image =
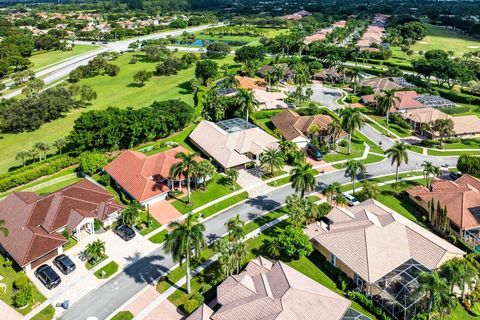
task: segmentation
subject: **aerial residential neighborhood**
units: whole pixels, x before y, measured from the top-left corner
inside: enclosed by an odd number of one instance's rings
[[[325,0],[264,1],[202,0],[163,1],[141,0],[79,2],[75,1],[4,0],[0,4],[0,320],[275,320],[319,320],[472,320],[480,318],[480,7],[478,1],[390,0],[341,1]]]

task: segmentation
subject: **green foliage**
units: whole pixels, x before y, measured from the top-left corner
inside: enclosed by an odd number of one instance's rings
[[[111,318],[113,320],[130,320],[134,319],[134,318],[133,314],[129,311],[121,311],[116,314],[116,315]]]
[[[187,315],[192,313],[200,306],[197,300],[193,299],[190,299],[186,301],[186,302],[182,307],[183,310]]]
[[[478,178],[480,178],[480,158],[475,156],[467,155],[461,155],[458,159],[457,164],[457,168],[460,172],[469,174]]]
[[[25,285],[27,286],[23,286],[20,290],[19,289],[13,297],[13,302],[15,306],[19,308],[23,307],[32,302],[33,296],[32,289],[31,285]]]
[[[214,42],[212,43],[211,43],[207,46],[205,56],[209,59],[221,59],[225,57],[230,53],[230,49],[229,45],[223,42]]]
[[[475,302],[477,303],[474,303],[470,310],[471,313],[476,316],[480,317],[480,302]]]
[[[16,289],[21,289],[26,286],[29,285],[30,282],[27,276],[23,273],[19,273],[16,278],[14,282],[14,285]]]
[[[304,234],[302,230],[291,226],[288,226],[279,236],[272,240],[277,247],[280,253],[280,257],[284,257],[288,259],[298,259],[301,257],[310,255],[313,251],[313,247],[308,237]]]
[[[357,302],[366,309],[377,317],[382,320],[391,320],[392,318],[378,305],[370,298],[368,297],[364,294],[358,291],[348,291],[347,295],[349,299]]]
[[[88,175],[91,175],[99,171],[104,167],[107,165],[107,161],[105,157],[102,153],[92,152],[85,152],[80,158],[80,167],[79,167],[81,171]]]
[[[211,60],[201,60],[196,63],[195,74],[195,76],[203,81],[203,84],[205,84],[210,80],[215,78],[218,72],[218,66],[216,62]]]
[[[60,170],[79,162],[78,159],[66,154],[54,157],[29,165],[8,173],[0,175],[0,192],[3,192],[15,187],[25,184],[44,176],[56,173]]]

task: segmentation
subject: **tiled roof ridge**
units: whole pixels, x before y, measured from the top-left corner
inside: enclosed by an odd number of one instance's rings
[[[369,265],[370,267],[369,260],[369,252],[368,247],[369,249],[367,238],[366,232],[366,228],[364,229],[363,230],[363,235],[366,246],[365,244],[365,252],[367,271],[367,275],[368,279],[365,279],[370,282],[371,276],[371,271]]]

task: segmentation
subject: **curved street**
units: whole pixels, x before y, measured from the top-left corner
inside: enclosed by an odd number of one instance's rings
[[[164,253],[161,246],[146,256],[133,263],[98,289],[92,292],[75,304],[59,318],[65,320],[82,320],[92,316],[104,320],[144,288],[152,283],[162,274],[166,272],[175,265],[170,256]],[[205,233],[208,238],[214,238],[226,233],[224,223],[231,218],[238,214],[243,221],[252,220],[261,215],[276,208],[285,202],[287,197],[295,192],[290,185],[285,185],[265,194],[258,196],[225,211],[204,222],[206,229]],[[435,157],[423,155],[409,151],[409,162],[400,167],[400,172],[409,172],[421,169],[421,163],[426,160],[438,166],[455,166],[457,157]],[[338,95],[331,93],[339,92],[339,90],[322,87],[318,87],[315,91],[314,101],[327,105],[331,109],[342,108],[337,103]],[[388,159],[367,166],[367,178],[395,173],[395,168]],[[346,176],[344,170],[317,175],[318,184],[330,184],[334,182],[346,183],[350,182],[350,177]],[[393,141],[378,132],[368,125],[364,125],[361,132],[376,143],[382,141],[382,148],[386,149],[393,145]]]

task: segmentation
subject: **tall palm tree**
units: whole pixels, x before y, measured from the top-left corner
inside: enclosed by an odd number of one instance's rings
[[[91,243],[87,244],[84,253],[87,260],[91,262],[91,264],[96,264],[97,261],[102,258],[105,253],[106,248],[105,246],[105,242],[101,240],[96,240]]]
[[[240,218],[238,214],[233,218],[229,219],[225,224],[227,228],[228,234],[228,238],[230,242],[240,241],[245,235],[245,233],[243,229],[244,223]]]
[[[360,129],[364,126],[365,121],[363,116],[358,108],[346,107],[340,111],[340,116],[342,120],[341,124],[343,128],[348,134],[349,139],[348,148],[348,154],[351,154],[351,141],[356,129]]]
[[[165,253],[172,255],[174,261],[182,263],[185,259],[186,267],[186,273],[187,293],[191,294],[190,273],[190,259],[193,257],[198,258],[202,255],[202,251],[206,246],[206,240],[204,235],[205,227],[203,224],[198,223],[195,216],[190,213],[185,220],[181,222],[174,221],[169,224],[169,227],[172,231],[167,235],[164,246]]]
[[[457,285],[461,292],[461,298],[463,301],[465,290],[473,288],[477,280],[480,272],[471,261],[470,259],[460,258],[456,258],[449,261],[443,265],[441,270],[443,275],[447,278],[448,282],[450,285],[450,293],[454,295],[454,286]]]
[[[206,182],[208,177],[213,177],[217,170],[217,168],[208,160],[203,160],[198,163],[197,168],[199,170],[201,181],[202,179],[202,185],[204,190],[207,190],[207,184]]]
[[[136,201],[134,201],[124,209],[121,213],[121,219],[123,224],[130,226],[132,226],[138,221],[142,207],[140,203]]]
[[[347,161],[346,166],[345,175],[350,175],[352,183],[353,194],[355,194],[355,182],[357,175],[359,175],[363,178],[365,178],[366,169],[365,166],[362,161],[356,160],[351,160]]]
[[[191,180],[191,168],[195,165],[198,154],[194,152],[178,152],[175,156],[176,159],[180,159],[180,161],[174,164],[170,169],[170,176],[179,176],[180,173],[185,175],[186,179],[188,196],[188,203],[192,202],[191,201],[191,186],[190,188]]]
[[[389,120],[390,110],[394,107],[396,103],[400,101],[400,97],[396,96],[394,91],[392,90],[387,90],[382,93],[383,94],[375,95],[375,99],[379,112],[386,115],[386,121],[387,127],[389,124]]]
[[[296,192],[300,192],[302,198],[304,198],[306,192],[310,192],[314,190],[316,185],[316,180],[314,175],[312,171],[312,165],[309,163],[299,163],[291,170],[290,175],[290,181],[292,185]]]
[[[0,232],[4,234],[5,238],[6,237],[9,235],[9,231],[7,227],[6,228],[6,224],[5,220],[1,219],[0,220]]]
[[[353,86],[353,92],[354,96],[356,94],[357,84],[358,81],[361,73],[361,71],[359,68],[355,67],[347,69],[347,73],[350,78],[351,83]]]
[[[332,199],[333,201],[334,196],[337,197],[342,193],[341,189],[341,185],[339,182],[335,182],[327,186],[323,189],[323,193],[327,196],[327,201],[328,199],[329,204],[332,204]]]
[[[294,194],[289,196],[288,196],[286,200],[286,207],[292,223],[296,228],[300,228],[306,220],[305,217],[305,211],[303,207],[302,199],[298,194]]]
[[[235,97],[235,100],[240,109],[244,112],[246,121],[248,122],[249,120],[249,112],[253,112],[258,105],[258,103],[254,97],[252,92],[250,90],[242,89],[237,92],[237,93]]]
[[[226,172],[227,178],[232,190],[235,190],[235,184],[239,176],[239,172],[237,170],[233,169],[228,169]]]
[[[261,169],[267,171],[271,177],[273,173],[278,170],[281,170],[285,164],[285,157],[281,150],[277,148],[270,147],[262,153],[260,160],[260,165]]]
[[[422,164],[423,172],[424,180],[425,178],[427,188],[430,188],[433,178],[439,175],[440,173],[440,169],[438,166],[434,166],[431,161],[424,161]]]
[[[225,76],[223,80],[222,81],[222,87],[227,89],[234,88],[232,89],[237,89],[239,86],[239,82],[237,78],[236,77],[236,73],[230,72],[225,72]]]
[[[327,129],[327,133],[334,139],[332,139],[334,143],[338,140],[339,137],[342,132],[343,131],[342,126],[337,120],[333,120],[332,122],[328,124]]]
[[[448,284],[446,280],[440,277],[439,273],[435,271],[431,273],[421,273],[419,277],[419,293],[427,296],[428,300],[427,319],[430,319],[430,315],[434,312],[439,312],[442,314],[447,310],[452,307],[456,300],[454,296],[450,294]]]
[[[396,165],[396,182],[398,185],[399,175],[399,168],[403,163],[407,164],[409,160],[407,150],[410,148],[403,142],[397,142],[390,148],[385,151],[386,156],[391,160],[392,167],[395,163]]]

